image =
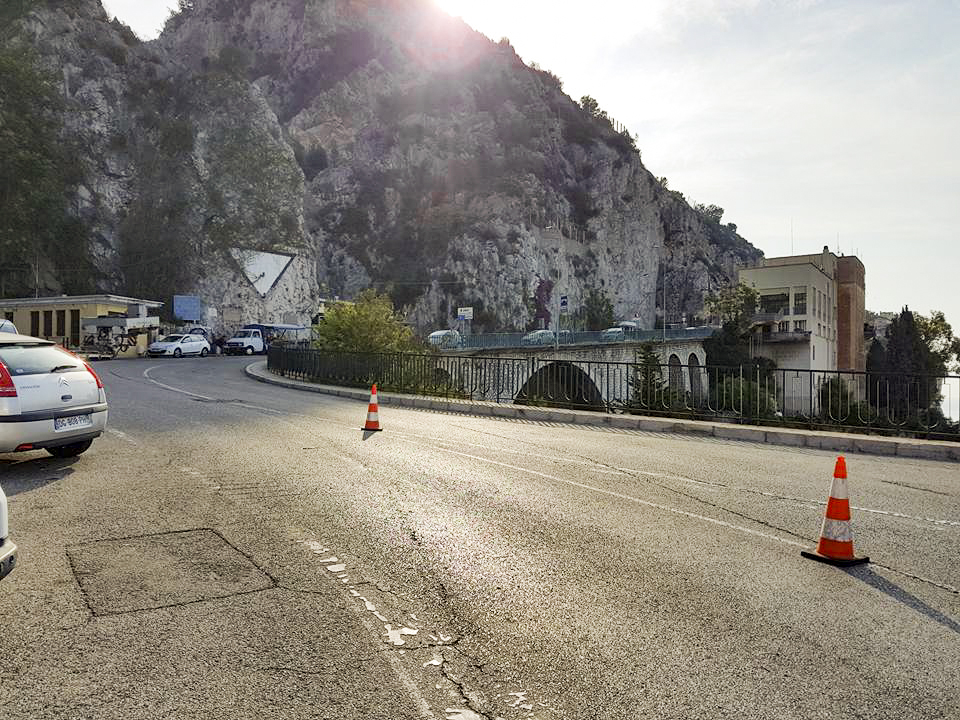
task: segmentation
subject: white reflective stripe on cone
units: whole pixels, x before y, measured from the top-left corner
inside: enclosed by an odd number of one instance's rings
[[[376,412],[369,412],[368,415],[368,421],[378,421],[378,413]]]
[[[834,478],[831,489],[830,496],[835,499],[849,499],[847,482],[847,478]]]
[[[851,521],[829,519],[825,517],[821,532],[821,537],[838,542],[853,542]]]

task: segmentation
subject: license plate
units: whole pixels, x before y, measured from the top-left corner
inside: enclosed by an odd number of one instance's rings
[[[81,415],[58,418],[54,418],[54,429],[56,432],[92,426],[92,417],[88,414],[86,415]]]

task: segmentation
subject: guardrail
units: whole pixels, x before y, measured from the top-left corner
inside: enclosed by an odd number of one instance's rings
[[[368,389],[375,382],[383,391],[473,400],[676,417],[765,425],[830,429],[853,429],[862,432],[960,440],[956,409],[960,398],[960,376],[932,376],[775,369],[751,366],[723,367],[640,362],[585,362],[530,356],[525,358],[460,356],[444,354],[390,354],[333,352],[291,347],[271,347],[268,354],[268,369],[280,375],[320,383]]]
[[[604,343],[618,343],[659,342],[663,340],[695,340],[708,338],[718,329],[711,327],[698,327],[696,328],[676,328],[664,330],[624,330],[623,339],[613,340],[604,337],[604,331],[560,331],[557,338],[543,343],[528,343],[523,341],[530,333],[489,333],[464,336],[458,345],[442,346],[438,350],[447,351],[504,348],[514,348],[543,346],[552,347],[556,345],[561,347],[578,345]]]

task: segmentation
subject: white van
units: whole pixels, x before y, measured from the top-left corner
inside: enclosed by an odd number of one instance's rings
[[[454,349],[462,346],[462,338],[459,332],[455,330],[440,330],[431,333],[428,337],[428,343],[432,346],[441,349]]]

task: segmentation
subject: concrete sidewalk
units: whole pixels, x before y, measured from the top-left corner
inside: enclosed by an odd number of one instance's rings
[[[960,462],[960,444],[909,438],[895,438],[795,429],[768,428],[728,423],[581,411],[378,392],[379,404],[534,421],[602,426],[623,429],[686,434],[786,446],[813,448],[834,452],[857,453],[952,462]],[[297,390],[331,395],[368,402],[370,397],[369,391],[313,383],[281,377],[268,371],[264,360],[245,366],[245,375],[258,381]]]

